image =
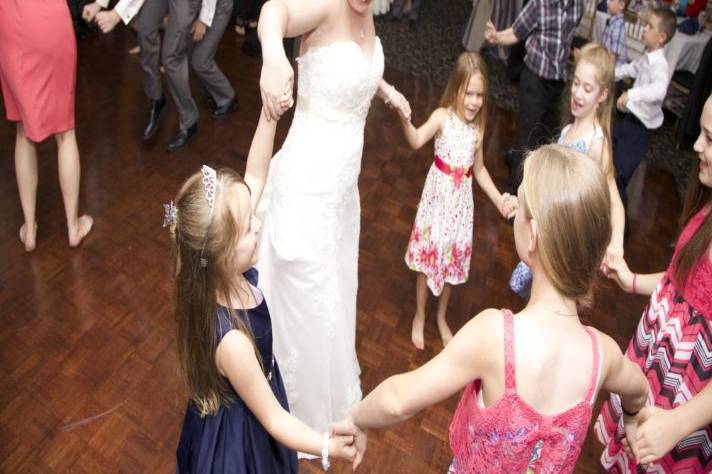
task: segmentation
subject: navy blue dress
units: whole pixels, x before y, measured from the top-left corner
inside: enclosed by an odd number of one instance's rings
[[[221,406],[216,414],[200,418],[199,412],[193,402],[189,402],[186,412],[177,453],[177,473],[227,473],[248,474],[298,473],[297,453],[285,447],[272,438],[233,389],[226,377],[223,382],[230,388],[234,402],[228,406]],[[256,307],[248,310],[248,317],[265,370],[265,375],[276,398],[285,409],[289,411],[286,393],[277,363],[273,360],[271,320],[265,299]],[[217,321],[216,336],[219,342],[226,333],[235,328],[226,308],[219,306],[216,313]],[[253,268],[244,275],[253,286],[257,286],[257,270]],[[236,312],[238,317],[243,317],[241,312]]]

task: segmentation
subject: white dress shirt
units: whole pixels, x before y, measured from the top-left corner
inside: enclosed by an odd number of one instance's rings
[[[615,67],[615,79],[619,80],[628,77],[635,78],[634,86],[628,92],[627,109],[633,114],[649,129],[656,129],[662,125],[663,119],[662,104],[667,92],[668,84],[668,66],[662,47],[651,52],[647,52],[631,63]]]
[[[119,0],[114,9],[125,24],[128,24],[140,10],[145,1],[146,0]],[[201,8],[199,16],[200,21],[210,28],[215,14],[217,0],[202,0]],[[99,5],[103,8],[108,8],[109,2],[111,0],[96,0]]]

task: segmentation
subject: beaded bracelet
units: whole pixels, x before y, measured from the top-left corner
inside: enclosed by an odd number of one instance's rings
[[[329,456],[329,442],[331,437],[329,432],[325,432],[323,437],[321,455],[321,462],[323,471],[328,471],[330,467]]]

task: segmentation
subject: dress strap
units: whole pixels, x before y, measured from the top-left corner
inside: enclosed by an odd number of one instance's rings
[[[590,404],[593,404],[596,394],[596,390],[599,384],[601,372],[600,355],[600,347],[598,338],[594,330],[586,325],[585,329],[588,333],[591,339],[593,354],[593,361],[590,381],[588,390],[585,399],[589,401]]]
[[[505,366],[505,391],[516,391],[516,381],[514,343],[514,326],[513,315],[511,311],[507,309],[502,309],[504,326],[504,344]]]

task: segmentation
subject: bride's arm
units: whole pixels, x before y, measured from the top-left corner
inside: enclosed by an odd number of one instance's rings
[[[380,98],[391,108],[396,110],[401,118],[404,120],[409,121],[411,117],[411,109],[408,101],[393,85],[389,84],[383,79],[381,79],[376,94]]]
[[[256,209],[262,194],[268,174],[269,166],[273,151],[276,126],[276,122],[267,118],[266,113],[262,109],[257,128],[255,132],[249,152],[246,166],[245,177],[245,181],[251,192],[251,202],[253,211]]]
[[[267,113],[267,118],[277,120],[290,107],[286,105],[292,98],[293,77],[294,73],[284,49],[283,39],[287,37],[295,37],[312,31],[326,21],[336,0],[270,0],[264,4],[261,10],[258,26],[258,33],[261,44],[263,59],[263,65],[260,78],[260,86],[263,106]]]

